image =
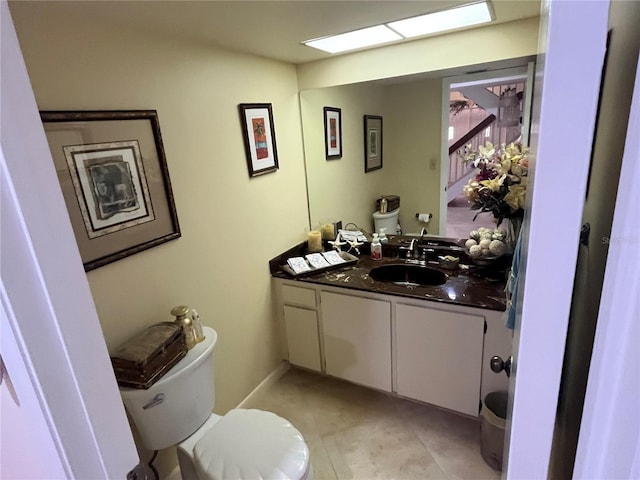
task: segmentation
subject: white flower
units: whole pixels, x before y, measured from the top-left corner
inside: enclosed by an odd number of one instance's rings
[[[485,145],[483,146],[479,146],[479,152],[481,157],[488,160],[492,158],[495,154],[495,147],[492,143],[487,141]]]

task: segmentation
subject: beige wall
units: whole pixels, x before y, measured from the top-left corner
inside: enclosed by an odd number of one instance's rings
[[[429,234],[439,234],[440,176],[441,163],[440,158],[442,83],[441,79],[430,79],[412,83],[395,85],[385,88],[385,107],[387,114],[385,121],[386,154],[391,160],[385,173],[390,191],[401,196],[400,223],[404,233],[418,233],[423,226],[427,228]],[[419,223],[415,217],[415,213],[432,213],[433,217],[428,224]]]
[[[526,19],[437,36],[394,45],[384,48],[368,50],[307,63],[298,66],[298,82],[301,90],[326,87],[400,76],[445,70],[514,58],[525,57],[537,54],[537,46],[539,16]]]
[[[304,91],[300,95],[311,220],[312,225],[341,220],[345,226],[350,221],[371,233],[373,226],[372,213],[375,209],[375,201],[381,194],[394,193],[387,190],[387,172],[394,160],[388,153],[387,142],[387,125],[383,106],[385,102],[383,86],[370,85],[354,85]],[[364,134],[363,117],[365,115],[383,115],[383,169],[364,173]],[[323,106],[342,108],[343,155],[341,159],[325,161]]]
[[[302,239],[308,222],[296,73],[292,65],[161,38],[103,29],[96,23],[88,26],[13,4],[13,16],[39,108],[77,110],[157,109],[182,233],[182,238],[87,273],[108,348],[114,347],[149,324],[172,319],[169,313],[172,306],[184,303],[198,308],[203,322],[217,330],[217,413],[236,406],[282,359],[281,336],[271,304],[268,260]],[[248,175],[237,104],[244,102],[272,102],[280,166],[278,172],[251,179]]]

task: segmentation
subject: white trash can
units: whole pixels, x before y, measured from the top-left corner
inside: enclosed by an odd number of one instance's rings
[[[485,398],[480,412],[481,420],[481,454],[486,463],[496,470],[502,471],[505,428],[508,396],[506,391],[490,392]]]

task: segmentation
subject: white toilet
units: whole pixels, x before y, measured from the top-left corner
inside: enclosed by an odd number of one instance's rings
[[[215,330],[204,326],[205,339],[190,350],[185,357],[157,382],[146,390],[121,387],[120,391],[126,408],[138,430],[143,444],[148,450],[158,450],[177,445],[178,458],[182,480],[265,479],[310,480],[311,476],[308,448],[300,432],[286,420],[270,412],[256,410],[234,409],[222,417],[212,413],[215,401],[214,368],[214,358],[213,353],[217,338]]]
[[[377,211],[373,213],[374,226],[375,232],[380,233],[382,228],[386,229],[386,234],[393,235],[397,233],[398,225],[398,220],[400,208],[384,213]]]

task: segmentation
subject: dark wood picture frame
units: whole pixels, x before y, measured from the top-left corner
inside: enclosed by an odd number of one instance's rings
[[[157,114],[156,110],[128,110],[124,111],[41,111],[41,117],[64,198],[85,270],[89,271],[177,238],[181,236]]]
[[[341,109],[334,107],[323,107],[324,125],[324,137],[326,160],[342,159],[342,134]]]
[[[252,177],[276,171],[279,168],[274,123],[271,103],[258,103],[256,104],[239,104],[239,109],[248,169],[250,178]]]
[[[382,116],[372,115],[364,115],[364,159],[365,173],[383,168],[383,120]]]

